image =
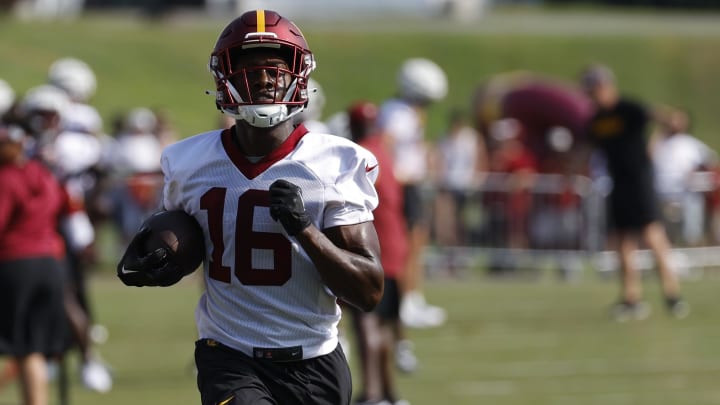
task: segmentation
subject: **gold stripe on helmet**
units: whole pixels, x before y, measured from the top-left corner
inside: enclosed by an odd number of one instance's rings
[[[256,10],[257,22],[257,32],[264,32],[266,31],[265,22],[265,10],[261,9]]]

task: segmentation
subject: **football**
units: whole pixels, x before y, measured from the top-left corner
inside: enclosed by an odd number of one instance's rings
[[[154,214],[145,221],[143,226],[148,228],[149,232],[143,244],[145,254],[152,252],[159,248],[165,248],[171,251],[170,259],[175,264],[181,267],[183,273],[188,274],[196,270],[203,262],[205,255],[204,235],[201,227],[192,216],[181,210],[173,210],[171,211],[161,211]]]

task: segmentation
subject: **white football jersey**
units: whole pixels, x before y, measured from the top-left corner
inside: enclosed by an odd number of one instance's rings
[[[86,171],[100,162],[102,155],[102,146],[99,139],[94,135],[82,132],[70,131],[63,131],[53,139],[51,144],[47,146],[46,156],[54,170],[56,174],[62,178]]]
[[[391,99],[380,106],[377,120],[379,128],[391,136],[393,140],[394,170],[395,177],[402,183],[418,183],[424,181],[427,176],[427,152],[424,138],[425,134],[423,119],[413,107],[403,100],[397,99]]]
[[[199,337],[213,339],[252,356],[253,348],[278,348],[302,346],[304,359],[331,353],[337,346],[337,325],[340,319],[340,309],[333,294],[322,281],[313,263],[294,238],[288,236],[280,224],[269,215],[269,187],[275,180],[284,179],[301,187],[305,207],[315,226],[321,229],[370,221],[378,201],[374,183],[378,173],[377,160],[370,152],[348,140],[332,135],[309,133],[301,124],[279,148],[253,164],[241,152],[232,139],[231,130],[217,130],[194,136],[167,147],[161,160],[164,175],[163,204],[166,210],[181,209],[194,216],[204,229],[206,249],[205,276],[207,287],[195,311]]]
[[[663,194],[681,194],[687,192],[691,174],[706,164],[711,165],[717,158],[715,152],[694,136],[687,134],[675,134],[659,141],[654,147],[653,154],[653,160],[656,173],[656,185],[659,192]]]
[[[103,129],[103,121],[97,109],[90,105],[76,102],[68,106],[63,112],[63,124],[66,130],[88,133],[98,135],[102,133]]]

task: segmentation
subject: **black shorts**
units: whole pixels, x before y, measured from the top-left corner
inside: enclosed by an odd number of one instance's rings
[[[23,259],[0,262],[0,353],[15,356],[23,356],[33,353],[42,353],[48,355],[60,354],[63,350],[67,323],[63,303],[64,284],[62,271],[58,263],[54,258],[44,258]]]
[[[408,228],[412,228],[417,225],[425,222],[427,217],[425,210],[425,202],[422,194],[422,190],[420,184],[405,184],[403,187],[403,213],[407,223]]]
[[[381,319],[393,321],[399,319],[400,297],[398,284],[396,279],[385,278],[384,283],[384,292],[381,300],[372,312],[377,314]]]
[[[280,405],[346,405],[350,403],[352,392],[352,383],[349,367],[339,344],[334,351],[326,355],[310,359],[285,362],[251,358],[243,353],[208,339],[201,339],[196,342],[195,359],[198,371],[197,382],[203,405]]]
[[[651,185],[644,187],[636,187],[629,191],[627,187],[618,187],[612,191],[609,197],[609,225],[611,229],[634,231],[642,229],[647,225],[660,219],[659,203],[655,191]]]

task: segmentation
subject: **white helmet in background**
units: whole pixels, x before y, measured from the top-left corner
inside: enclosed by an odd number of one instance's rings
[[[424,58],[412,58],[405,61],[401,67],[397,77],[398,87],[401,97],[411,100],[423,103],[427,103],[442,100],[447,95],[448,87],[448,82],[445,72],[434,62]]]
[[[23,115],[27,121],[29,126],[34,134],[38,136],[48,131],[53,132],[57,131],[63,124],[63,117],[72,103],[66,92],[52,85],[46,84],[32,88],[26,92],[18,107],[19,113]],[[53,114],[37,114],[40,112]]]
[[[21,101],[19,107],[21,112],[25,114],[41,111],[55,112],[62,116],[67,109],[71,102],[68,96],[63,90],[51,85],[42,85],[29,89]]]
[[[48,82],[64,90],[68,93],[72,100],[82,102],[89,100],[94,94],[96,90],[96,78],[94,73],[88,64],[76,58],[63,58],[56,61],[50,66],[48,74]]]
[[[6,113],[12,106],[15,100],[15,92],[6,81],[0,79],[0,116]]]
[[[155,132],[157,124],[157,116],[151,109],[144,107],[138,107],[131,110],[127,115],[124,121],[125,130],[131,133],[143,133],[150,134]]]

